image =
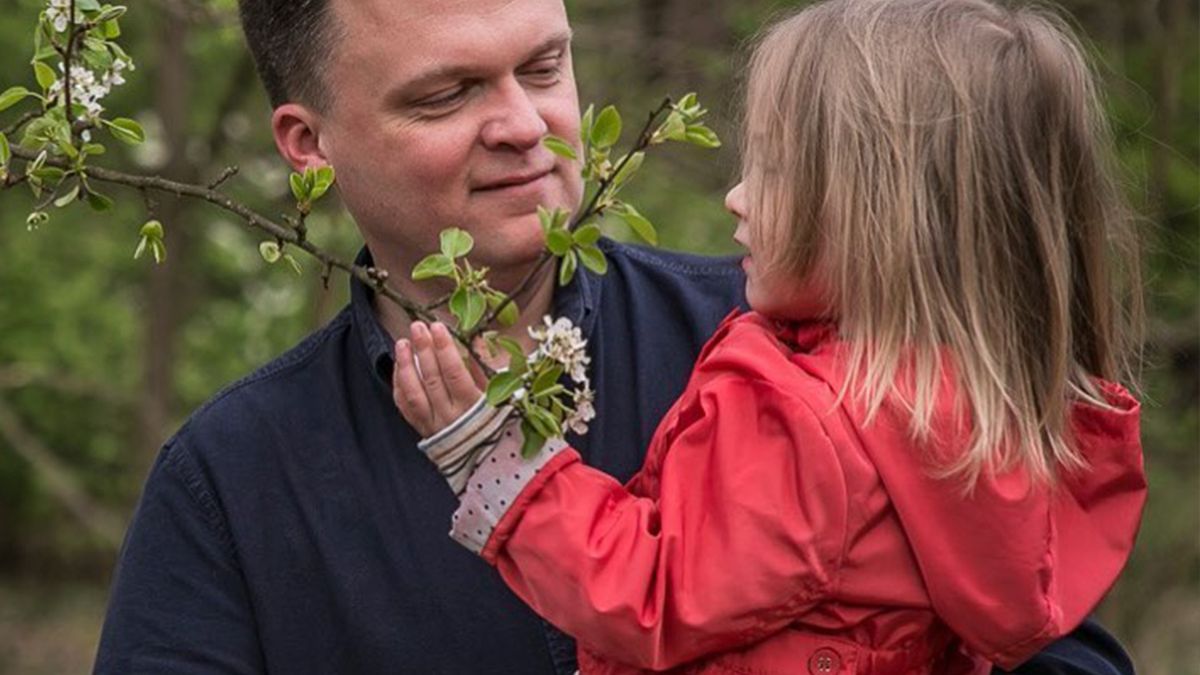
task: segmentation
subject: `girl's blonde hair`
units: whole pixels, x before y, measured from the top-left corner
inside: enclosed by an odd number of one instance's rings
[[[907,405],[916,438],[929,438],[938,385],[944,375],[956,377],[960,411],[969,411],[973,434],[967,453],[944,469],[944,475],[963,476],[969,490],[984,471],[1021,467],[1049,482],[1060,469],[1085,466],[1069,437],[1069,405],[1073,399],[1106,405],[1092,377],[1131,382],[1141,323],[1140,275],[1133,217],[1116,178],[1112,140],[1085,52],[1061,17],[1033,7],[1006,8],[984,0],[829,0],[778,22],[763,35],[752,57],[743,148],[750,217],[767,272],[799,280],[815,273],[825,282],[851,354],[845,390],[865,403],[871,419],[887,399]],[[945,353],[952,354],[953,374],[943,370]]]

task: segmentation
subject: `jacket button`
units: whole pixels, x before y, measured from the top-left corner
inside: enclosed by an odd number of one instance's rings
[[[830,648],[820,648],[813,653],[808,662],[808,666],[809,672],[813,675],[828,675],[839,671],[841,664],[841,659],[839,654],[834,650]]]

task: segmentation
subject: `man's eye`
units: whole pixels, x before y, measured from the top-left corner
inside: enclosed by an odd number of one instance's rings
[[[542,60],[529,65],[522,72],[523,76],[538,83],[551,84],[555,83],[561,78],[561,64],[558,58]]]
[[[466,94],[466,87],[457,87],[457,88],[443,92],[438,93],[418,101],[417,105],[424,108],[443,108],[451,106],[460,101]]]

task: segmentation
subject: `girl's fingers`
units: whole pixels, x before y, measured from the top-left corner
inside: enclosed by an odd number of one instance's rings
[[[412,344],[420,371],[420,378],[431,407],[433,423],[439,427],[444,426],[456,418],[453,402],[446,388],[434,350],[433,339],[428,326],[422,322],[414,322],[411,328]]]
[[[445,325],[440,323],[436,323],[431,326],[434,350],[444,385],[454,407],[455,419],[467,410],[478,400],[482,393],[464,363],[462,355]]]
[[[393,373],[393,396],[395,404],[414,429],[423,436],[427,436],[434,432],[431,406],[417,371],[410,341],[402,339],[396,343],[395,362]]]

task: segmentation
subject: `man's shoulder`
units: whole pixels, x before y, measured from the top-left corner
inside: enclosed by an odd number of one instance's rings
[[[713,279],[719,283],[730,285],[741,285],[743,274],[738,264],[739,258],[734,256],[711,256],[687,253],[618,242],[610,239],[604,239],[600,246],[610,258],[629,269],[650,273]]]
[[[311,415],[328,401],[327,397],[334,394],[329,388],[336,385],[338,368],[344,363],[344,350],[348,348],[346,341],[352,325],[351,313],[345,309],[323,327],[310,334],[284,353],[240,379],[224,387],[193,412],[168,444],[193,446],[246,447],[253,438],[294,418]]]

